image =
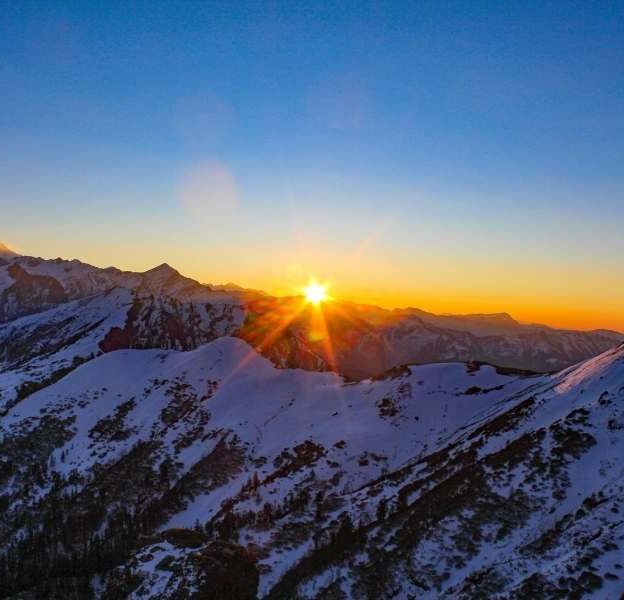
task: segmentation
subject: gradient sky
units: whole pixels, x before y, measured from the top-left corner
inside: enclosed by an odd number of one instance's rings
[[[205,282],[232,282],[287,294],[313,276],[330,281],[333,295],[388,306],[414,306],[439,312],[508,311],[521,320],[584,328],[609,327],[624,330],[624,10],[623,2],[478,2],[222,2],[3,2],[0,14],[0,240],[29,255],[77,257],[93,264],[143,270],[164,261]]]

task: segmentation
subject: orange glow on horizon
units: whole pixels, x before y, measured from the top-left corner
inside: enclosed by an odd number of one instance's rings
[[[373,232],[359,245],[302,227],[299,233],[284,241],[270,240],[261,247],[232,246],[225,255],[215,246],[156,246],[136,240],[114,246],[89,244],[86,237],[60,239],[42,234],[36,238],[20,240],[0,238],[8,246],[34,256],[78,258],[83,261],[103,268],[113,265],[121,269],[141,272],[163,262],[169,263],[182,274],[203,283],[233,283],[280,297],[299,295],[309,308],[316,308],[324,303],[305,302],[304,288],[310,273],[320,274],[318,282],[331,282],[331,302],[347,301],[389,309],[412,307],[436,314],[507,313],[522,323],[537,323],[559,328],[588,330],[604,328],[624,332],[624,284],[618,274],[618,265],[607,261],[583,261],[554,257],[548,260],[517,254],[480,253],[468,247],[465,253],[440,247],[408,251],[394,249],[386,238],[381,244]]]

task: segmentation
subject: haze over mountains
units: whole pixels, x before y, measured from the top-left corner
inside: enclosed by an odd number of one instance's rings
[[[437,316],[414,309],[392,311],[334,301],[323,306],[324,328],[301,298],[276,298],[235,288],[202,285],[164,264],[143,274],[96,268],[76,261],[8,257],[0,268],[0,597],[21,598],[293,599],[468,598],[617,598],[624,583],[624,465],[624,348],[621,335],[613,332],[574,332],[519,324],[507,315]],[[537,365],[549,372],[563,363],[566,369],[549,375],[516,370]],[[411,358],[438,364],[404,366]]]

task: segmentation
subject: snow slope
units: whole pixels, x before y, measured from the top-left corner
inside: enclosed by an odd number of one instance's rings
[[[101,352],[99,344],[113,327],[123,327],[127,312],[132,303],[132,296],[129,290],[116,288],[107,293],[65,303],[43,312],[22,317],[5,324],[0,324],[0,413],[33,390],[62,376],[78,365]]]
[[[42,581],[37,590],[89,583],[98,590],[98,597],[171,598],[194,592],[213,597],[266,598],[520,598],[575,594],[579,597],[614,598],[621,591],[624,482],[621,460],[624,437],[624,348],[616,349],[555,375],[527,377],[503,374],[488,365],[436,364],[396,369],[384,378],[350,383],[335,374],[276,368],[239,338],[223,337],[191,351],[121,350],[95,358],[49,386],[26,397],[0,420],[3,449],[0,492],[5,508],[0,533],[10,563],[23,566],[2,571],[4,589],[16,591]],[[58,547],[77,553],[73,578],[65,578]],[[29,563],[28,579],[22,561],[33,544],[44,551]]]
[[[0,268],[0,317],[4,314],[7,319],[0,319],[0,412],[31,393],[64,375],[74,367],[102,353],[125,347],[190,349],[222,335],[230,334],[241,324],[244,317],[244,309],[238,293],[217,291],[184,277],[166,264],[141,274],[124,272],[113,269],[100,269],[75,261],[54,260],[50,261],[18,256]]]

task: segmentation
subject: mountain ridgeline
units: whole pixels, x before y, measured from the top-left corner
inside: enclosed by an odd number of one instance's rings
[[[519,324],[507,315],[438,316],[415,309],[390,311],[342,302],[326,303],[322,322],[300,298],[277,298],[231,286],[202,285],[164,264],[143,274],[96,268],[79,262],[3,255],[0,271],[0,597],[17,599],[300,600],[618,598],[624,589],[624,337],[612,331],[574,332]]]
[[[324,325],[322,332],[311,331],[314,311],[299,298],[276,298],[235,286],[206,286],[184,276],[165,264],[144,273],[123,272],[115,268],[100,269],[74,260],[50,260],[6,254],[0,261],[0,369],[8,374],[0,384],[0,406],[9,405],[52,378],[100,354],[124,348],[153,348],[191,350],[226,334],[241,337],[279,367],[335,371],[349,379],[359,380],[378,375],[401,365],[456,361],[479,361],[507,368],[551,373],[601,353],[624,340],[623,334],[604,330],[585,332],[553,329],[543,326],[520,324],[507,315],[438,316],[415,309],[389,310],[343,302],[330,302],[323,307]]]

